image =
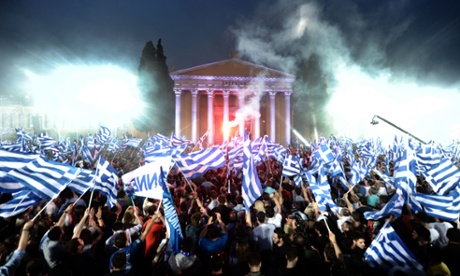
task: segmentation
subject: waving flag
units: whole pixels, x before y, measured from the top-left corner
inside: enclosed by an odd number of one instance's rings
[[[131,146],[129,147],[137,148],[142,141],[144,139],[140,138],[130,138],[126,140],[124,144],[124,147]]]
[[[254,203],[262,194],[262,188],[254,163],[253,156],[251,150],[251,142],[246,132],[244,134],[244,140],[243,161],[244,165],[243,166],[242,192],[243,199],[246,210],[249,210]]]
[[[108,142],[109,139],[111,135],[111,132],[107,127],[101,126],[98,133],[96,137],[96,141],[99,145],[103,145]]]
[[[364,216],[366,220],[377,220],[391,214],[395,216],[395,217],[399,217],[401,215],[404,204],[408,195],[402,190],[401,189],[397,189],[395,193],[382,209],[378,211],[368,211],[364,213]]]
[[[303,171],[299,158],[295,156],[288,154],[285,158],[284,162],[283,167],[282,175],[288,177],[294,177],[294,181],[299,188],[302,184],[302,180],[301,176]]]
[[[174,146],[169,148],[157,149],[148,150],[144,152],[144,159],[146,163],[154,162],[158,158],[169,157],[167,156],[174,158],[180,158],[180,154],[186,149],[187,145],[185,144],[180,144],[182,145]]]
[[[37,158],[36,160],[28,163],[23,167],[18,169],[12,170],[6,174],[7,176],[12,178],[32,191],[39,197],[49,200],[54,198],[76,177],[79,172],[78,168],[41,158]]]
[[[196,177],[201,176],[211,169],[217,169],[222,167],[226,164],[226,160],[221,150],[217,147],[212,147],[205,150],[194,152],[187,154],[182,154],[177,158],[175,160],[177,165],[184,175],[189,179]]]
[[[124,191],[129,195],[133,195],[150,198],[161,199],[163,196],[163,190],[160,184],[161,179],[162,175],[162,169],[169,171],[172,164],[172,159],[170,155],[161,157],[157,157],[156,159],[149,163],[123,175],[122,178],[124,185]]]
[[[391,275],[392,272],[401,271],[405,273],[405,275],[425,275],[424,270],[423,272],[424,267],[416,258],[413,254],[406,246],[394,230],[392,226],[387,221],[372,242],[364,254],[365,260],[371,267],[381,269]]]
[[[310,187],[320,210],[325,212],[329,206],[333,211],[338,213],[339,209],[331,197],[331,188],[329,183],[327,177],[326,173],[322,165],[319,170],[317,183],[310,183]],[[310,179],[306,173],[308,181],[312,181],[311,176]]]
[[[454,189],[460,184],[460,171],[458,167],[447,158],[442,158],[442,160],[437,164],[430,167],[421,174],[425,176],[426,181],[430,184],[431,188],[439,195],[445,195]]]
[[[203,144],[204,142],[208,136],[210,132],[209,128],[205,133],[199,140],[197,143],[197,146],[198,144],[200,150],[203,150],[204,148]]]
[[[24,189],[19,192],[11,194],[14,198],[4,203],[0,204],[0,216],[6,218],[14,216],[26,211],[29,207],[37,205],[41,198],[34,194],[30,189]]]
[[[96,175],[96,171],[94,170],[84,169],[80,169],[80,171],[77,176],[67,187],[79,194],[83,194],[91,188],[94,179]]]
[[[94,190],[99,192],[107,197],[107,203],[110,209],[111,208],[116,205],[117,196],[118,190],[118,174],[117,170],[112,167],[108,161],[107,161],[101,156],[96,169],[96,175],[94,179]]]
[[[164,173],[162,169],[161,170],[159,178],[159,185],[163,191],[163,198],[164,216],[166,220],[167,224],[167,229],[169,233],[170,244],[172,249],[175,254],[179,252],[181,243],[183,239],[183,235],[181,229],[181,227],[176,210],[173,199],[170,193],[168,186],[167,186]]]

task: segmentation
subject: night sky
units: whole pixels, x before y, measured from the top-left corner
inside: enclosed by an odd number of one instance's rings
[[[396,0],[380,1],[358,0],[290,1],[222,0],[161,0],[157,1],[139,0],[2,0],[0,6],[0,95],[23,93],[24,69],[40,74],[45,74],[63,64],[113,64],[136,73],[142,50],[147,41],[161,39],[169,67],[181,69],[229,58],[231,51],[236,50],[243,59],[287,72],[294,73],[298,71],[299,60],[307,60],[315,55],[320,61],[320,75],[329,79],[328,94],[337,96],[344,88],[344,79],[350,80],[352,72],[359,72],[360,77],[354,83],[363,83],[372,80],[366,86],[376,88],[374,81],[382,82],[404,88],[397,94],[403,94],[405,86],[442,89],[430,93],[452,95],[456,101],[460,92],[460,2],[456,0]],[[354,100],[364,104],[344,106],[354,109],[369,105],[364,98]],[[454,114],[444,104],[438,113]],[[460,125],[453,121],[447,127],[458,126],[460,136]],[[418,124],[407,122],[407,126],[417,128]],[[401,116],[382,113],[392,119]],[[432,133],[421,133],[429,140]],[[418,106],[423,110],[430,107]]]

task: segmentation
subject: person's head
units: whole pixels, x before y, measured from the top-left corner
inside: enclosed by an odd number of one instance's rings
[[[72,255],[74,255],[79,254],[83,252],[84,244],[83,240],[79,238],[74,238],[72,239],[66,243],[66,250]]]
[[[127,261],[126,253],[122,251],[116,252],[112,260],[112,265],[115,271],[116,270],[123,270],[125,265]]]
[[[191,217],[191,224],[195,226],[198,226],[201,219],[201,213],[199,212],[194,213]]]
[[[37,276],[48,275],[46,274],[45,273],[45,268],[47,265],[44,260],[43,258],[32,258],[26,265],[26,274],[29,276]]]
[[[212,224],[211,224],[207,226],[207,238],[211,239],[212,240],[216,239],[221,235],[221,231],[216,225]]]
[[[237,241],[235,248],[236,254],[237,259],[240,261],[247,261],[250,251],[250,245],[248,241],[246,240],[240,240],[242,241]]]
[[[250,253],[248,259],[248,265],[251,273],[252,272],[259,272],[262,264],[260,254],[256,252],[252,252],[254,253]]]
[[[275,228],[273,235],[273,243],[280,246],[285,243],[286,235],[283,229],[281,228]]]
[[[210,260],[210,267],[212,272],[217,272],[222,270],[224,265],[224,258],[223,253],[215,253],[211,255]]]
[[[299,255],[298,249],[297,248],[293,246],[289,246],[286,251],[286,258],[289,264],[290,263],[297,263]]]
[[[117,234],[116,235],[114,239],[114,245],[118,248],[123,248],[127,246],[127,235],[124,231]]]
[[[236,197],[236,203],[239,204],[243,204],[243,197],[239,195]]]
[[[181,246],[181,250],[184,252],[188,253],[192,253],[194,249],[194,242],[192,238],[191,237],[187,237],[182,241]]]
[[[225,195],[222,194],[218,196],[218,203],[222,205],[224,205],[226,203],[226,199]]]
[[[341,226],[343,232],[351,231],[355,229],[354,228],[353,224],[349,221],[344,221]]]
[[[83,228],[80,234],[80,238],[83,240],[84,244],[91,244],[93,240],[92,231],[87,228]]]
[[[271,206],[266,206],[265,209],[266,217],[269,218],[273,218],[275,215],[275,211],[273,207]]]
[[[48,238],[53,241],[57,241],[61,239],[64,235],[64,232],[61,227],[57,226],[52,227],[48,233]]]
[[[366,245],[365,244],[365,240],[364,236],[361,232],[357,231],[353,231],[352,238],[352,249],[357,248],[364,250]]]
[[[263,212],[258,212],[256,216],[257,216],[257,221],[260,223],[264,223],[266,218],[266,214]]]

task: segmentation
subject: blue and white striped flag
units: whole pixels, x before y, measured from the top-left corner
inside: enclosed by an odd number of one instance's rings
[[[79,172],[78,168],[41,158],[38,158],[31,162],[27,163],[24,167],[9,171],[7,176],[12,178],[34,192],[38,197],[49,200],[53,199],[76,177]]]
[[[391,214],[392,215],[396,217],[397,217],[401,216],[402,210],[403,207],[406,201],[407,194],[404,193],[406,192],[400,189],[397,189],[395,193],[382,209],[377,211],[368,211],[364,213],[364,216],[366,220],[377,220]]]
[[[34,194],[30,189],[24,189],[19,192],[12,194],[13,198],[5,203],[0,204],[0,216],[6,218],[14,216],[19,214],[25,211],[30,207],[37,205],[41,198]]]
[[[251,142],[246,132],[244,134],[243,165],[242,194],[244,203],[246,210],[249,210],[254,203],[262,194],[262,188],[254,162],[253,157],[251,150]]]
[[[102,194],[107,197],[107,203],[110,209],[111,208],[116,205],[117,196],[118,190],[118,174],[117,170],[112,167],[108,161],[107,161],[101,156],[99,160],[98,164],[96,168],[96,175],[94,179],[94,185],[93,189],[100,192]]]
[[[407,247],[394,230],[388,221],[387,221],[367,249],[364,254],[365,261],[373,268],[377,268],[382,270],[390,275],[394,272],[401,271],[405,273],[405,275],[425,275],[423,270],[424,266],[419,262],[411,251]]]
[[[460,183],[460,169],[453,163],[447,158],[443,158],[438,164],[432,166],[425,170],[422,174],[430,185],[433,190],[439,195],[445,195],[457,187]]]
[[[320,210],[322,211],[326,211],[328,207],[335,212],[338,213],[339,209],[335,202],[332,200],[331,193],[331,188],[327,178],[326,172],[322,166],[320,166],[318,176],[318,181],[314,184],[310,182],[310,187]],[[308,174],[306,178],[308,179]],[[310,181],[311,179],[307,180]]]
[[[424,210],[428,216],[438,218],[445,221],[454,221],[459,218],[460,210],[460,205],[454,203],[454,197],[450,195],[448,196],[434,195],[428,194],[414,193],[413,196],[416,201],[422,206],[424,207]]]
[[[101,126],[98,133],[96,137],[96,141],[98,145],[103,145],[108,142],[109,139],[111,135],[111,131],[107,127]]]
[[[300,160],[297,156],[294,156],[290,154],[288,154],[285,158],[283,165],[282,175],[288,177],[294,177],[294,183],[295,181],[297,187],[300,187],[302,184],[302,175],[303,169],[301,165]]]
[[[161,168],[161,173],[159,177],[159,184],[163,192],[163,198],[164,216],[166,220],[167,224],[167,229],[169,233],[169,237],[171,248],[175,254],[179,252],[183,237],[180,224],[174,202],[169,190],[169,188],[166,183],[166,176]]]
[[[185,144],[180,144],[182,145],[174,146],[174,147],[158,149],[148,150],[144,152],[144,159],[146,163],[154,162],[158,158],[170,157],[175,158],[179,158],[183,151],[186,149],[187,145]]]
[[[213,147],[203,150],[186,154],[181,154],[179,157],[175,158],[176,164],[185,176],[189,179],[204,175],[208,170],[213,169],[217,169],[222,167],[226,164],[226,160],[221,150],[217,147]]]
[[[96,175],[96,171],[94,170],[84,169],[80,169],[80,171],[77,176],[67,187],[79,194],[83,194],[87,191],[92,187],[92,184]]]
[[[129,147],[137,148],[142,141],[142,138],[129,138],[125,141],[124,146],[124,147],[131,146]]]

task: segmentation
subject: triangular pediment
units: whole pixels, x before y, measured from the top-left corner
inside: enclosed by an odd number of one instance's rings
[[[294,76],[290,74],[280,71],[245,61],[235,58],[229,59],[215,62],[201,65],[189,68],[176,71],[170,73],[171,76],[219,76],[248,77],[271,78],[294,78]]]

